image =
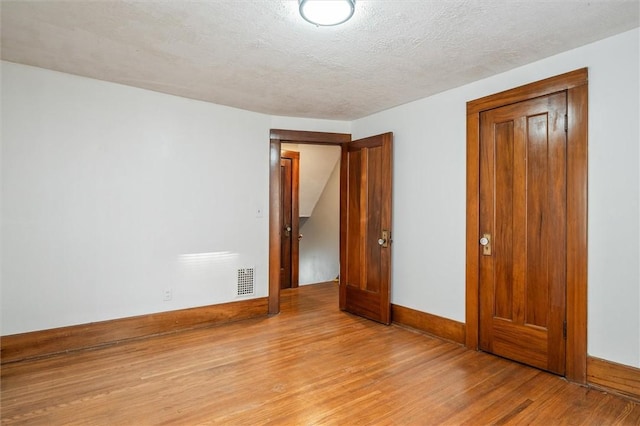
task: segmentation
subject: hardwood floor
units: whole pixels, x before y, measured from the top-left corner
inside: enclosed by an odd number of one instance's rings
[[[337,307],[337,287],[333,282],[284,291],[281,300],[282,313],[275,317],[245,320],[230,324],[123,343],[95,350],[76,352],[50,358],[6,364],[1,369],[2,424],[58,425],[63,424],[179,424],[305,425],[310,424],[391,424],[407,425],[556,424],[640,424],[640,405],[618,397],[569,383],[556,376],[484,353],[470,351],[461,346],[395,326],[385,326],[340,312]]]

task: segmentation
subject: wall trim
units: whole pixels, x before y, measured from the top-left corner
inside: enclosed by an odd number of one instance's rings
[[[465,345],[465,324],[446,318],[420,311],[398,305],[391,304],[392,314],[392,322],[400,325],[405,326],[419,330],[440,338],[452,341],[461,344]]]
[[[589,356],[587,359],[587,380],[589,385],[601,389],[640,401],[640,368],[624,365],[609,361]]]
[[[44,330],[3,336],[0,341],[0,360],[1,364],[73,351],[98,347],[134,339],[205,327],[245,319],[267,315],[268,307],[268,298],[253,299],[226,303],[117,319]]]

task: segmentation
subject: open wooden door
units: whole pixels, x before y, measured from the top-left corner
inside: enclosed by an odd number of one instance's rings
[[[342,310],[386,324],[390,324],[391,238],[392,175],[392,132],[355,141],[343,145],[341,169],[341,183],[340,306]]]

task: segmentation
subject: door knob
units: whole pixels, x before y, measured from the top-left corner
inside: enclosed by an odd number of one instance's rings
[[[482,247],[482,255],[486,256],[490,256],[491,254],[491,234],[486,233],[480,238],[479,242]]]
[[[286,232],[291,232],[292,229],[291,226],[286,226],[285,229]]]
[[[382,247],[388,247],[389,243],[389,231],[383,229],[381,237],[377,240],[378,244]]]

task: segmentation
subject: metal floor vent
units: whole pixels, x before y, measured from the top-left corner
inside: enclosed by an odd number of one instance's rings
[[[254,294],[254,268],[243,268],[237,270],[237,295],[240,296],[246,295],[250,295]]]

